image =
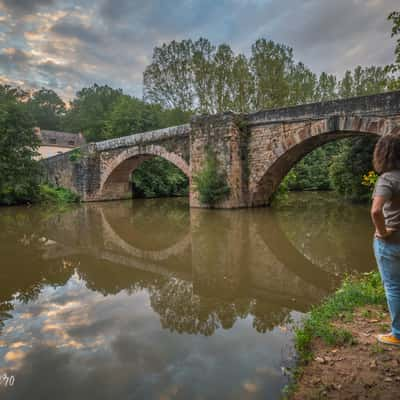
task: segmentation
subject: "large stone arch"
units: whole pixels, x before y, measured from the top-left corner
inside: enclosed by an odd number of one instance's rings
[[[272,141],[272,146],[265,154],[265,160],[263,167],[255,170],[250,176],[249,183],[250,206],[260,206],[268,204],[271,197],[283,179],[294,165],[310,152],[323,145],[329,142],[349,137],[362,136],[366,135],[373,136],[380,136],[388,134],[400,134],[400,127],[393,119],[378,117],[338,116],[334,116],[326,119],[314,121],[306,122],[292,131],[281,140]]]
[[[190,177],[189,166],[187,162],[178,154],[170,152],[163,147],[158,145],[149,145],[145,146],[137,146],[126,148],[111,157],[105,152],[101,154],[101,165],[100,186],[96,198],[101,199],[120,199],[130,197],[131,194],[129,182],[129,175],[143,162],[157,156],[162,158],[170,162],[177,167],[188,177]]]

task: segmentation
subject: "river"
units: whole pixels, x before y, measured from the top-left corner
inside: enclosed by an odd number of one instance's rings
[[[0,384],[0,397],[6,399],[246,399],[278,399],[282,389],[289,379],[287,371],[294,363],[293,335],[292,328],[311,307],[336,288],[345,274],[354,271],[369,271],[375,267],[371,246],[372,229],[367,207],[340,202],[330,193],[293,193],[278,207],[244,210],[211,210],[189,209],[187,199],[158,199],[86,204],[56,210],[48,207],[0,207],[0,375],[14,378],[11,385]]]

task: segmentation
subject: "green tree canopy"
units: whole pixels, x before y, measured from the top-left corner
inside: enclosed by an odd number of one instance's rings
[[[61,98],[53,90],[42,88],[41,89],[33,92],[27,102],[27,107],[33,118],[35,125],[40,127],[41,129],[56,130],[60,129],[61,124],[61,120],[66,111],[65,104]]]
[[[253,44],[249,58],[242,54],[236,55],[228,44],[214,46],[207,39],[201,38],[194,42],[190,39],[179,42],[174,41],[154,48],[152,63],[146,68],[143,76],[144,92],[144,99],[149,102],[159,104],[167,108],[179,108],[185,111],[204,113],[212,113],[228,111],[247,112],[263,108],[284,106],[290,104],[297,104],[314,99],[316,80],[315,75],[301,63],[294,64],[292,48],[264,39],[259,39]]]
[[[15,91],[11,91],[7,88],[2,87],[0,90],[0,204],[11,204],[16,203],[31,202],[38,196],[40,173],[39,165],[34,159],[36,152],[39,143],[33,131],[34,122],[29,113],[25,104],[18,101]]]
[[[77,92],[76,97],[71,103],[68,111],[64,119],[63,128],[70,131],[75,132],[81,131],[85,137],[87,141],[98,141],[107,138],[105,128],[107,120],[116,102],[123,94],[121,89],[114,89],[106,85],[102,86],[95,84],[93,86],[84,88]]]

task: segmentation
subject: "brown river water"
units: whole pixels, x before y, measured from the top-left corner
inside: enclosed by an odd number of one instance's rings
[[[290,194],[286,202],[276,207],[234,211],[189,209],[187,199],[159,199],[87,204],[57,210],[46,207],[0,207],[0,377],[0,399],[160,399],[277,399],[289,378],[288,372],[295,359],[292,328],[310,308],[335,289],[345,274],[354,271],[369,271],[375,268],[371,245],[372,230],[367,207],[343,203],[329,193]]]

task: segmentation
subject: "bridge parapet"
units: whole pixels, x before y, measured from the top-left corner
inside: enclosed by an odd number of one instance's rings
[[[264,110],[248,114],[244,117],[248,125],[269,124],[287,122],[297,123],[297,122],[317,120],[339,115],[353,115],[369,117],[377,117],[394,116],[400,114],[400,91],[393,91],[374,95],[362,96],[346,99],[328,101],[274,109]]]
[[[125,147],[129,147],[154,142],[159,142],[173,138],[178,137],[188,137],[191,129],[190,124],[185,124],[183,125],[175,126],[152,131],[134,134],[118,138],[106,140],[100,142],[94,143],[96,151],[101,151],[112,150]]]

